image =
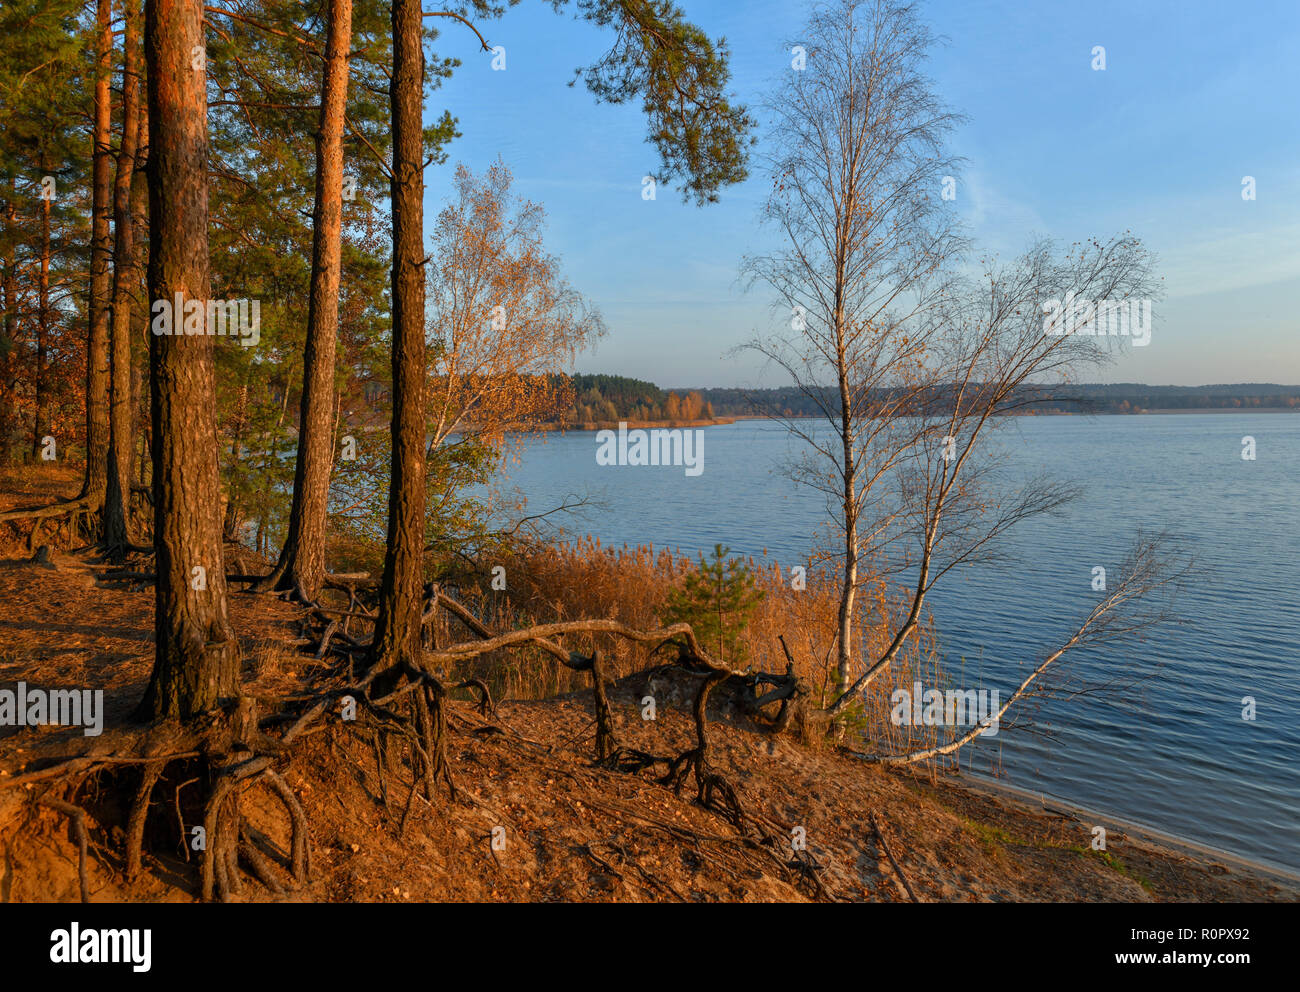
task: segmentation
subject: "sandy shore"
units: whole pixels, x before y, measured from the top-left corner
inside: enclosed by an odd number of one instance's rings
[[[1222,862],[1288,886],[1300,886],[1300,872],[1269,861],[1249,858],[1186,837],[1175,835],[1115,814],[1079,805],[1073,802],[1015,786],[1005,782],[969,773],[949,776],[946,780],[955,788],[961,788],[977,794],[1001,797],[1005,801],[1019,804],[1032,813],[1066,813],[1083,823],[1105,826],[1108,830],[1118,827],[1133,840],[1144,845],[1162,848],[1169,853],[1187,855]]]

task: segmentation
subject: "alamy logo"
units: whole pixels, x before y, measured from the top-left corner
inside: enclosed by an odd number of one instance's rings
[[[597,432],[598,449],[596,453],[596,463],[601,466],[625,465],[630,466],[684,466],[686,476],[699,476],[703,471],[703,430],[657,429],[645,430],[641,429],[627,430],[627,423],[620,420],[617,433],[608,429]]]
[[[1131,336],[1135,347],[1148,346],[1151,338],[1153,305],[1151,300],[1090,301],[1076,298],[1073,291],[1067,293],[1064,301],[1054,298],[1043,303],[1044,320],[1043,329],[1048,336],[1062,336],[1070,334],[1089,336]]]
[[[173,300],[161,299],[153,301],[151,311],[154,315],[151,324],[153,334],[159,336],[185,335],[238,336],[243,347],[255,346],[260,340],[260,300],[186,300],[181,292],[176,292]]]
[[[987,726],[986,735],[995,736],[999,729],[1000,697],[999,690],[954,690],[922,689],[921,682],[914,682],[910,692],[906,689],[896,689],[891,695],[891,722],[896,726]]]
[[[51,934],[50,960],[54,963],[82,964],[87,963],[131,963],[133,972],[142,973],[151,969],[151,929],[81,929],[79,923],[73,921],[68,929],[55,929]]]
[[[50,725],[84,727],[84,736],[92,737],[101,735],[103,726],[103,690],[58,690],[28,689],[25,682],[18,682],[15,690],[0,689],[0,726],[15,726],[20,727]]]

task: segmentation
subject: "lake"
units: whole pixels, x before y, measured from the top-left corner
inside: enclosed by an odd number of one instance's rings
[[[1200,570],[1178,605],[1183,624],[1158,628],[1143,642],[1078,651],[1063,658],[1074,675],[1094,682],[1116,677],[1139,684],[1122,692],[1046,699],[1034,704],[1032,730],[1008,727],[963,752],[962,770],[997,774],[1013,785],[1087,806],[1242,855],[1300,871],[1300,591],[1295,580],[1300,555],[1297,498],[1300,493],[1300,415],[1243,413],[1017,418],[1001,436],[1014,468],[1081,484],[1085,494],[1059,517],[1040,517],[1021,524],[1004,543],[1016,560],[1011,566],[975,566],[942,580],[928,599],[948,668],[962,686],[999,688],[1004,700],[1028,669],[1098,601],[1091,587],[1093,566],[1116,567],[1135,528],[1173,530],[1195,558]],[[827,514],[822,496],[796,487],[781,471],[796,444],[778,424],[754,419],[705,429],[703,471],[692,477],[681,468],[597,465],[597,434],[578,432],[529,440],[506,475],[536,513],[574,496],[594,499],[565,524],[574,535],[589,534],[608,544],[654,544],[694,556],[722,542],[736,554],[775,557],[784,567],[804,561]],[[1242,459],[1242,438],[1255,437],[1257,459]],[[1255,720],[1243,720],[1243,697],[1255,699]]]

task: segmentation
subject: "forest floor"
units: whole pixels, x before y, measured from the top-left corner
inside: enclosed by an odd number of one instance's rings
[[[1093,819],[1077,819],[948,775],[874,769],[832,750],[768,735],[723,710],[711,714],[711,761],[736,787],[744,803],[786,837],[803,837],[820,886],[793,865],[794,852],[744,839],[730,823],[695,804],[690,783],[679,798],[648,771],[632,774],[593,768],[593,710],[589,692],[547,700],[501,702],[494,717],[480,715],[467,697],[450,705],[448,757],[459,795],[430,805],[417,793],[402,827],[411,789],[410,771],[392,764],[383,777],[370,743],[330,723],[301,737],[283,772],[311,823],[312,878],[283,897],[246,878],[242,898],[251,901],[775,901],[825,899],[895,901],[926,901],[1300,901],[1300,882],[1245,862],[1156,840],[1107,822],[1107,852],[1091,851]],[[153,587],[104,582],[90,552],[55,551],[49,564],[36,563],[10,527],[0,538],[0,691],[27,687],[103,689],[105,737],[126,726],[147,682],[152,661]],[[4,780],[56,757],[88,752],[100,741],[76,728],[0,728],[0,901],[75,901],[78,897],[78,844],[66,818],[31,801],[42,786],[4,789]],[[144,873],[132,882],[123,876],[120,819],[90,818],[88,872],[91,901],[193,901],[196,871],[168,800],[180,782],[164,782],[150,820]],[[320,663],[292,648],[303,610],[275,599],[235,591],[229,609],[244,652],[246,691],[262,696],[300,692]],[[619,681],[610,693],[623,742],[656,754],[676,754],[694,742],[687,692],[657,686],[657,720],[642,720],[638,701],[646,690],[644,674]],[[265,836],[269,851],[287,864],[290,827],[276,798],[254,785],[242,800],[243,813]],[[67,478],[25,476],[0,493],[0,509],[42,502],[76,488]],[[94,791],[130,788],[92,780],[82,785],[81,802],[93,809]]]

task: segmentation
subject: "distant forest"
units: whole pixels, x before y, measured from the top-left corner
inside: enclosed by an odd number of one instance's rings
[[[667,391],[650,382],[621,376],[577,374],[572,376],[552,376],[551,386],[559,396],[567,378],[573,400],[561,415],[560,420],[564,426],[602,425],[626,421],[690,422],[715,419],[715,409],[701,390]]]
[[[666,390],[651,382],[614,375],[579,374],[568,377],[574,399],[561,418],[566,425],[631,421],[690,421],[774,413],[794,417],[822,415],[815,399],[794,387],[761,389],[707,388]],[[1076,384],[1042,388],[1034,395],[1025,395],[1022,408],[1025,414],[1065,414],[1072,413],[1131,414],[1157,410],[1218,410],[1284,408],[1300,410],[1300,387],[1271,384],[1234,384],[1195,386],[1155,386],[1136,383]],[[834,389],[826,387],[825,401],[835,407]]]

